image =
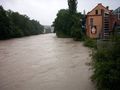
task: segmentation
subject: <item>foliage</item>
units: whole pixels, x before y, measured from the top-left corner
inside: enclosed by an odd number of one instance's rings
[[[4,10],[2,6],[0,6],[0,39],[6,39],[18,37],[33,35],[35,35],[43,33],[43,27],[38,21],[34,20],[30,20],[28,16],[24,15],[20,15],[18,12],[14,12],[10,10],[6,11]]]
[[[111,42],[110,40],[111,44],[112,45],[106,44],[106,47],[102,47],[98,49],[92,54],[93,62],[92,62],[94,74],[93,73],[92,79],[96,84],[96,85],[98,88],[98,90],[120,90],[120,84],[119,86],[120,82],[120,38],[119,36],[115,37],[117,36],[114,36],[114,40],[113,38]]]
[[[77,9],[77,0],[68,0],[68,4],[70,13],[76,13]]]
[[[84,42],[84,46],[85,46],[96,49],[97,47],[97,41],[94,39],[93,39],[86,37]]]
[[[82,24],[81,20],[83,16],[82,17],[81,13],[74,13],[72,16],[73,25],[71,29],[71,35],[73,38],[73,39],[78,41],[79,40],[84,40],[84,34],[82,30]]]
[[[63,9],[59,11],[57,15],[57,17],[54,22],[53,24],[54,28],[55,31],[58,37],[62,37],[60,36],[67,37],[71,37],[70,31],[71,32],[70,30],[73,24],[72,20],[71,15],[70,15],[68,10]]]
[[[57,36],[60,37],[71,37],[75,40],[83,40],[83,37],[84,35],[82,31],[82,20],[81,22],[83,15],[82,17],[81,13],[77,13],[76,11],[77,5],[77,0],[68,0],[69,9],[67,11],[66,9],[62,9],[59,11],[55,20],[53,23],[54,29],[56,33]]]
[[[5,38],[6,39],[11,37],[9,33],[10,33],[11,27],[10,28],[11,22],[10,24],[10,19],[7,17],[6,12],[3,8],[4,7],[0,6],[0,39],[4,39]]]

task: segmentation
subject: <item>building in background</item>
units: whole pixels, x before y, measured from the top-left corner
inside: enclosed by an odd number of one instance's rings
[[[105,39],[109,37],[110,33],[111,32],[112,32],[114,27],[117,22],[117,18],[116,15],[114,15],[112,10],[111,9],[110,11],[108,6],[106,7],[104,7],[100,2],[94,9],[89,12],[88,13],[86,17],[86,33],[88,37],[93,38],[104,38],[102,39],[106,38]]]
[[[117,9],[113,11],[114,15],[116,15],[117,19],[117,21],[115,25],[114,33],[116,33],[120,35],[120,7],[117,8]]]
[[[118,20],[120,21],[120,7],[117,8],[117,9],[112,12],[116,15],[117,15]]]
[[[48,25],[44,25],[44,34],[47,33],[53,33],[54,29],[54,27]]]
[[[116,15],[117,19],[117,25],[120,26],[120,7],[117,8],[117,9],[113,11],[114,15]]]

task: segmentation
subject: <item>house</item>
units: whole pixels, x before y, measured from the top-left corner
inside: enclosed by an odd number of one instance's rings
[[[54,29],[55,28],[49,25],[44,25],[44,32],[42,33],[53,33]]]
[[[116,15],[117,19],[117,23],[119,27],[120,25],[120,7],[117,8],[117,9],[113,11],[113,14]]]
[[[115,24],[117,21],[117,20],[116,16],[112,13],[114,11],[110,10],[109,9],[108,5],[107,7],[104,7],[100,2],[96,7],[89,12],[87,13],[86,20],[86,35],[91,38],[108,38],[110,33],[113,29]]]
[[[120,7],[117,8],[117,9],[112,12],[117,16],[118,22],[120,25]]]
[[[118,32],[120,33],[120,7],[117,8],[117,9],[113,11],[114,15],[116,15],[117,18],[116,27],[115,26],[116,30],[119,30]]]

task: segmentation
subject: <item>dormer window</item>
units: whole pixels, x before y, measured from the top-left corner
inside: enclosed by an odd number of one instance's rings
[[[98,15],[98,10],[95,10],[95,14]]]

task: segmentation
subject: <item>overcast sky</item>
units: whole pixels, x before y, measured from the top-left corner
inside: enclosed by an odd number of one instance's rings
[[[2,5],[6,10],[10,9],[14,11],[17,11],[22,14],[26,14],[28,16],[32,19],[36,19],[37,20],[43,25],[51,25],[55,18],[56,18],[56,13],[57,15],[58,10],[63,9],[69,8],[68,7],[67,0],[0,0],[0,5]],[[105,6],[109,6],[109,8],[114,10],[115,9],[119,7],[120,5],[120,0],[78,0],[78,9],[76,9],[80,12],[84,12],[83,11],[85,8],[86,12],[90,11],[93,8],[99,3],[101,3]]]

